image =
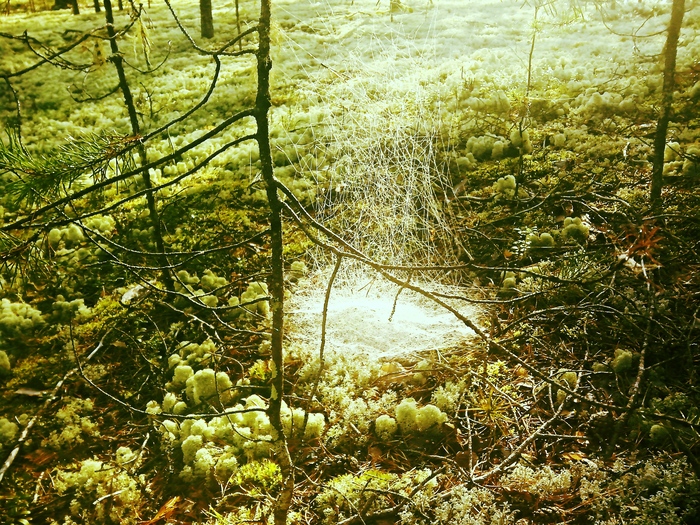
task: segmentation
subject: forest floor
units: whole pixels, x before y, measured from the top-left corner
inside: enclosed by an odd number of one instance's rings
[[[292,206],[285,216],[287,359],[284,418],[297,479],[288,522],[336,524],[692,524],[700,519],[699,351],[700,125],[700,4],[688,1],[678,55],[674,115],[668,139],[662,209],[649,205],[652,145],[658,114],[669,2],[544,3],[503,0],[389,0],[273,0],[271,135],[276,176],[310,213],[306,223]],[[30,155],[60,167],[74,147],[107,136],[124,144],[144,139],[146,160],[156,161],[202,137],[223,120],[255,102],[255,64],[249,55],[220,57],[221,66],[190,44],[212,51],[258,22],[256,2],[214,5],[215,38],[200,39],[197,1],[172,3],[183,27],[177,28],[167,7],[153,1],[140,17],[117,11],[120,52],[126,63],[142,133],[135,137],[116,85],[101,13],[13,11],[0,17],[0,126],[16,129],[18,96],[24,150],[13,157],[9,138],[0,151],[0,380],[0,461],[22,444],[0,483],[0,523],[207,523],[268,523],[281,482],[265,407],[273,395],[269,339],[267,205],[255,143],[226,146],[255,127],[245,118],[152,170],[164,242],[171,254],[175,291],[165,292],[153,231],[140,180],[124,180],[21,225],[41,199],[71,193],[102,177],[116,177],[142,160],[132,151],[62,186],[19,198],[15,159]],[[61,60],[12,77],[52,47],[65,46],[86,33],[90,36]],[[205,99],[206,104],[161,132],[149,134]],[[339,238],[306,234],[320,224]],[[372,265],[348,257],[349,249],[361,251]],[[38,162],[22,173],[31,181]]]

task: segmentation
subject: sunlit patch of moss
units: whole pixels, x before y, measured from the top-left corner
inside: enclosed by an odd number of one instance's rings
[[[241,466],[234,474],[230,482],[243,488],[249,491],[254,495],[259,494],[270,494],[274,493],[282,481],[282,475],[279,466],[268,459],[261,459],[263,460],[249,462]]]

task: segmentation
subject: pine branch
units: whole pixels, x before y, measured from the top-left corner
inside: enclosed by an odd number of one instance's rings
[[[25,148],[15,131],[7,131],[8,141],[0,141],[0,172],[9,172],[14,174],[17,178],[6,186],[6,190],[16,204],[34,205],[42,201],[57,198],[69,188],[86,183],[85,177],[91,178],[95,183],[105,178],[109,163],[112,159],[118,159],[136,138],[111,134],[92,134],[76,138],[71,137],[63,144],[54,150],[34,155]],[[130,156],[126,156],[121,159],[127,167],[133,163]]]

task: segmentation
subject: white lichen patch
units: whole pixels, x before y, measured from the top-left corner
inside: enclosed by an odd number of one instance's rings
[[[368,280],[357,280],[356,286],[344,284],[332,292],[328,307],[326,334],[326,350],[330,352],[367,355],[375,359],[418,353],[436,349],[445,349],[465,343],[474,337],[474,333],[453,314],[434,302],[410,290],[403,289],[396,299],[398,286]],[[307,289],[298,290],[294,296],[290,308],[288,332],[291,339],[308,345],[313,349],[318,349],[321,333],[321,323],[324,299],[324,285],[311,280]],[[463,303],[455,306],[462,315],[477,323],[479,315],[478,310]]]

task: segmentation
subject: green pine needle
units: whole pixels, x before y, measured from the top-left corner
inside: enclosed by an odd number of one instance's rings
[[[7,192],[12,196],[16,204],[34,205],[42,201],[55,199],[66,194],[77,186],[83,187],[87,184],[98,182],[105,177],[111,159],[119,159],[122,168],[133,163],[130,155],[126,154],[134,138],[110,134],[91,134],[76,138],[68,137],[67,141],[54,150],[33,154],[26,150],[15,132],[7,132],[8,141],[0,141],[0,173],[12,173],[17,178],[6,186]]]

